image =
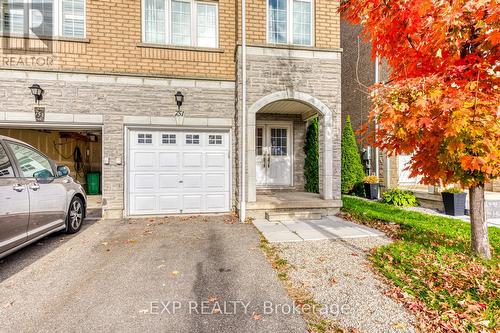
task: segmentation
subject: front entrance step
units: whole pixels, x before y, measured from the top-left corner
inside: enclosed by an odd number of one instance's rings
[[[272,212],[266,212],[265,217],[268,221],[272,222],[277,221],[283,221],[304,220],[319,220],[322,218],[322,214],[320,212],[302,211],[274,211]]]

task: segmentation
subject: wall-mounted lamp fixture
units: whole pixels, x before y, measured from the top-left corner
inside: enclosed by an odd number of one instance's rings
[[[35,97],[35,102],[38,104],[43,98],[44,90],[37,84],[33,84],[33,85],[29,87],[33,96]]]
[[[175,100],[177,104],[178,108],[175,114],[176,124],[178,125],[182,125],[184,121],[184,111],[181,110],[181,107],[184,101],[184,96],[179,90],[175,95]]]

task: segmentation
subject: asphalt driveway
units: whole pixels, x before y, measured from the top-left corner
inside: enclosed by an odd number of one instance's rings
[[[73,236],[53,235],[0,261],[0,332],[87,332],[91,331],[152,332],[306,332],[306,325],[299,315],[291,313],[292,303],[260,249],[257,231],[250,225],[234,223],[228,216],[201,217],[187,218],[143,219],[124,221],[105,220],[88,223],[80,233]]]

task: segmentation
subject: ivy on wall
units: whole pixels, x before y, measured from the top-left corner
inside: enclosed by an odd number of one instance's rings
[[[305,157],[304,171],[305,185],[305,192],[319,193],[319,129],[318,118],[314,118],[316,119],[311,120],[306,133],[306,138],[304,147]]]

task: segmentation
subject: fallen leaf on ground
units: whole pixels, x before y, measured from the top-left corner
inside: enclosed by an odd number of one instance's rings
[[[156,267],[159,269],[160,269],[164,267],[166,267],[166,265],[164,264],[160,264],[160,265]]]
[[[218,298],[214,296],[212,296],[208,298],[208,301],[211,303],[213,303],[218,300]]]
[[[14,303],[14,301],[11,301],[11,302],[4,304],[4,306],[2,307],[6,308],[11,307]]]
[[[263,317],[259,314],[254,313],[252,316],[252,319],[256,321],[263,319],[261,318]]]
[[[178,271],[172,271],[171,275],[172,274],[173,276],[177,276],[181,273]]]
[[[408,326],[405,323],[401,322],[396,322],[398,323],[394,323],[392,326],[397,329],[404,329]]]

